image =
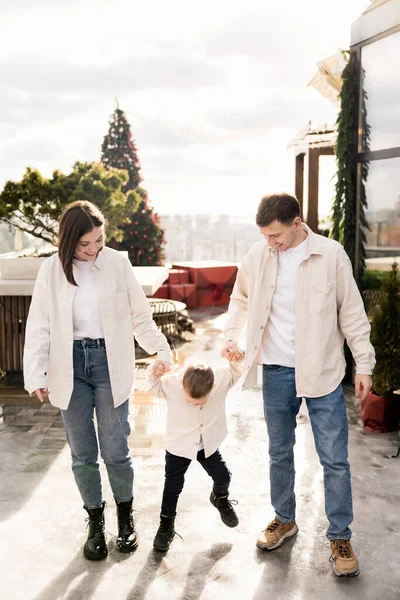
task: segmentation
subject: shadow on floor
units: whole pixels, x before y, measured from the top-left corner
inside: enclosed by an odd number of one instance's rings
[[[146,597],[147,591],[155,579],[158,571],[164,559],[165,553],[158,552],[151,550],[143,567],[137,576],[134,585],[126,597],[126,600],[144,600]]]
[[[185,587],[182,593],[181,600],[198,600],[200,599],[206,585],[208,576],[211,571],[218,561],[224,558],[231,550],[233,546],[232,544],[215,543],[210,549],[195,554],[192,559],[188,572]]]
[[[0,453],[2,457],[0,468],[2,483],[0,494],[0,521],[6,520],[26,503],[52,464],[66,444],[63,424],[59,410],[47,402],[43,404],[22,392],[13,398],[13,390],[8,391],[2,388],[2,393],[0,399]],[[8,392],[10,397],[5,396]]]
[[[64,600],[75,600],[78,598],[92,598],[94,593],[104,574],[116,561],[111,554],[107,560],[92,562],[85,559],[81,550],[64,570],[47,585],[33,600],[57,600],[62,598]]]

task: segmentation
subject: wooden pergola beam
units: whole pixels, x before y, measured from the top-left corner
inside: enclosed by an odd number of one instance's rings
[[[295,194],[300,204],[301,210],[302,215],[303,213],[303,205],[304,183],[304,159],[305,153],[301,153],[296,156],[295,173]]]
[[[319,157],[322,156],[334,155],[334,149],[332,145],[328,147],[312,148],[308,149],[308,200],[307,223],[310,228],[316,233],[318,230],[318,206],[319,184]],[[297,167],[297,156],[296,158],[296,169]]]

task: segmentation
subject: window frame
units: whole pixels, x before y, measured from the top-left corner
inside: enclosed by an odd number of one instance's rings
[[[400,32],[400,24],[369,38],[350,47],[350,52],[355,56],[357,67],[357,90],[358,100],[357,107],[358,139],[357,144],[358,148],[357,157],[357,175],[356,198],[356,221],[357,225],[356,229],[355,260],[355,277],[357,282],[359,279],[359,265],[361,236],[360,219],[360,215],[361,181],[362,163],[367,162],[400,157],[400,146],[371,151],[363,151],[362,141],[364,132],[364,125],[362,115],[362,107],[364,91],[362,83],[362,49],[365,47],[399,32]]]

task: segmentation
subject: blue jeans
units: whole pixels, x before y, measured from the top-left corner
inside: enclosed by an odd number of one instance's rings
[[[332,393],[316,398],[306,398],[316,448],[323,470],[325,494],[325,511],[330,524],[326,534],[329,539],[351,539],[351,531],[349,526],[353,519],[351,483],[348,459],[348,424],[345,404],[341,384]],[[294,490],[295,474],[293,449],[295,442],[296,417],[303,399],[296,396],[295,377],[295,369],[276,365],[263,365],[263,389],[264,411],[269,439],[271,503],[279,520],[283,522],[290,522],[294,520],[296,506]]]
[[[68,409],[61,411],[67,438],[72,457],[72,468],[79,491],[86,507],[90,509],[99,507],[102,503],[102,490],[98,458],[98,447],[105,463],[113,494],[118,503],[130,500],[133,495],[133,466],[128,441],[130,427],[128,419],[129,411],[129,399],[118,407],[114,408],[109,375],[106,350],[104,340],[95,340],[85,339],[74,341],[73,346],[74,385]],[[97,418],[97,436],[94,421],[94,410]]]

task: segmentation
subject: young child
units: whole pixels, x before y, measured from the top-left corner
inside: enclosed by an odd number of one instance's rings
[[[227,434],[227,426],[225,408],[226,395],[243,373],[243,353],[241,360],[230,362],[224,367],[213,370],[208,366],[199,364],[187,367],[185,371],[163,375],[163,368],[160,364],[155,370],[149,369],[149,388],[154,394],[167,400],[167,420],[165,474],[165,479],[160,518],[160,525],[153,543],[154,550],[167,552],[175,534],[174,525],[178,500],[183,487],[185,474],[192,460],[197,460],[214,481],[210,497],[210,501],[219,511],[223,523],[229,527],[237,527],[238,518],[228,498],[231,475],[219,451],[219,447]]]

